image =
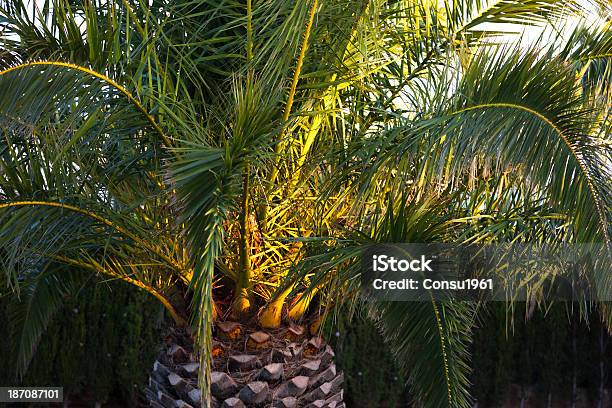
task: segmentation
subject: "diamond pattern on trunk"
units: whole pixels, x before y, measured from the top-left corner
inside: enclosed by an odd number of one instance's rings
[[[320,337],[307,338],[305,334],[302,340],[296,341],[295,337],[287,338],[287,333],[292,331],[290,327],[266,332],[250,330],[233,322],[227,324],[217,323],[215,343],[223,350],[222,354],[213,356],[213,369],[211,376],[212,408],[227,407],[290,408],[307,407],[344,408],[342,386],[344,376],[333,363],[334,354],[332,348]],[[201,392],[197,387],[197,379],[199,368],[190,338],[187,334],[182,335],[174,333],[153,367],[146,393],[152,407],[182,408],[201,408],[200,402]]]
[[[259,331],[260,332],[250,333],[247,343],[247,348],[251,350],[261,350],[267,348],[269,348],[271,343],[269,334]]]

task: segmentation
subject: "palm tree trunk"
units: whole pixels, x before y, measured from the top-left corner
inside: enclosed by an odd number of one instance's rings
[[[335,352],[320,336],[311,337],[304,326],[292,325],[269,333],[250,329],[235,322],[217,322],[216,346],[213,350],[211,381],[211,407],[228,407],[259,408],[264,407],[326,407],[345,408],[343,386],[344,374],[334,363]],[[199,364],[194,356],[192,338],[183,331],[177,329],[164,339],[166,345],[160,353],[151,373],[145,395],[152,407],[172,407],[187,406],[200,407],[201,390],[196,386]]]

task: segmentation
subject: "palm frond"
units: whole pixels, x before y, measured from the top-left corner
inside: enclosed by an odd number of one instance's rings
[[[435,174],[446,175],[448,182],[465,174],[478,163],[489,163],[490,172],[500,174],[509,171],[519,172],[540,188],[540,194],[547,196],[550,204],[573,214],[574,230],[578,240],[591,240],[598,236],[601,241],[609,242],[608,231],[610,212],[610,173],[606,164],[610,157],[610,148],[597,133],[602,122],[594,113],[594,108],[583,95],[575,80],[575,72],[551,55],[541,56],[501,50],[492,54],[483,52],[469,67],[456,87],[455,96],[436,108],[428,118],[388,132],[388,153],[382,154],[380,164],[386,163],[385,169],[399,157],[423,149],[428,152],[427,157],[417,157],[418,178],[425,179]],[[445,182],[443,178],[433,177],[434,183]]]
[[[90,276],[82,271],[71,271],[64,268],[52,268],[56,270],[46,272],[34,279],[28,280],[22,287],[19,297],[9,302],[8,312],[11,325],[11,335],[14,340],[14,364],[16,377],[21,378],[25,373],[36,351],[37,346],[48,325],[63,305],[65,299],[69,296],[74,295]]]
[[[470,332],[475,320],[477,304],[454,302],[438,302],[432,298],[431,302],[382,302],[361,297],[366,308],[396,355],[399,366],[410,380],[410,385],[421,403],[427,406],[446,407],[470,407],[468,374]],[[328,249],[315,251],[315,255],[303,259],[288,277],[288,285],[278,289],[279,294],[291,285],[296,286],[295,292],[300,291],[299,282],[307,279],[309,283],[305,290],[312,291],[316,288],[326,287],[328,307],[358,301],[360,292],[361,259],[370,245],[378,243],[415,242],[438,242],[450,239],[453,234],[452,214],[448,213],[448,204],[433,197],[412,202],[408,195],[394,196],[390,194],[383,211],[361,221],[356,231],[346,233],[351,237],[333,242],[322,242]],[[309,241],[311,246],[321,241],[313,238]]]
[[[409,380],[411,388],[420,402],[427,406],[446,407],[472,407],[469,389],[469,345],[471,341],[471,328],[474,324],[477,309],[474,304],[456,301],[439,302],[432,300],[432,303],[390,302],[383,304],[370,305],[370,311],[382,334],[389,343],[402,371]]]

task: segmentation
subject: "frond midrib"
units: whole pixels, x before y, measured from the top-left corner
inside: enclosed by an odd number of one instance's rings
[[[181,272],[183,268],[174,260],[144,240],[110,220],[92,211],[68,204],[50,201],[14,201],[10,202],[0,203],[0,210],[6,208],[28,206],[43,206],[61,208],[84,215],[102,223],[133,240],[139,244],[155,253],[175,268],[177,268]]]
[[[598,217],[601,224],[606,245],[611,245],[606,226],[606,218],[603,211],[603,207],[593,181],[583,160],[579,155],[566,135],[549,117],[528,106],[516,103],[498,102],[494,103],[487,103],[471,106],[452,112],[451,116],[459,115],[462,113],[483,109],[492,108],[506,108],[518,110],[528,113],[536,117],[542,121],[554,131],[563,141],[569,150],[572,156],[577,163],[586,181],[590,193],[595,203]]]
[[[169,138],[161,127],[137,98],[126,88],[104,74],[80,65],[59,61],[32,61],[8,68],[4,70],[0,71],[0,77],[12,72],[37,66],[50,66],[70,69],[71,70],[82,72],[101,80],[117,90],[127,98],[129,102],[135,106],[143,115],[160,136],[166,148],[172,148],[173,146]]]

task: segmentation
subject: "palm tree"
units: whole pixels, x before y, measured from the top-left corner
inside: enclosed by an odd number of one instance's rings
[[[510,34],[500,33],[497,24],[536,25],[588,13],[577,1],[505,1],[313,0],[302,2],[276,0],[143,2],[46,0],[29,4],[19,0],[0,1],[0,233],[2,270],[8,289],[28,302],[15,322],[20,329],[16,353],[17,373],[25,372],[40,337],[62,300],[87,274],[126,281],[158,298],[177,327],[185,328],[195,339],[202,405],[211,406],[211,368],[219,371],[217,339],[231,358],[243,336],[228,335],[236,325],[221,324],[213,336],[214,321],[241,322],[247,335],[262,329],[275,335],[271,343],[277,348],[283,322],[308,322],[314,333],[335,306],[358,299],[359,258],[365,245],[374,242],[601,242],[610,247],[610,61],[612,38],[609,22],[576,29],[566,42],[538,43],[533,51],[502,44]],[[367,304],[410,378],[413,391],[426,407],[469,407],[468,346],[478,307],[467,302]],[[612,328],[612,313],[604,302],[599,309]],[[604,2],[599,15],[611,15]],[[238,384],[248,378],[232,374]],[[297,372],[287,363],[284,372]]]

